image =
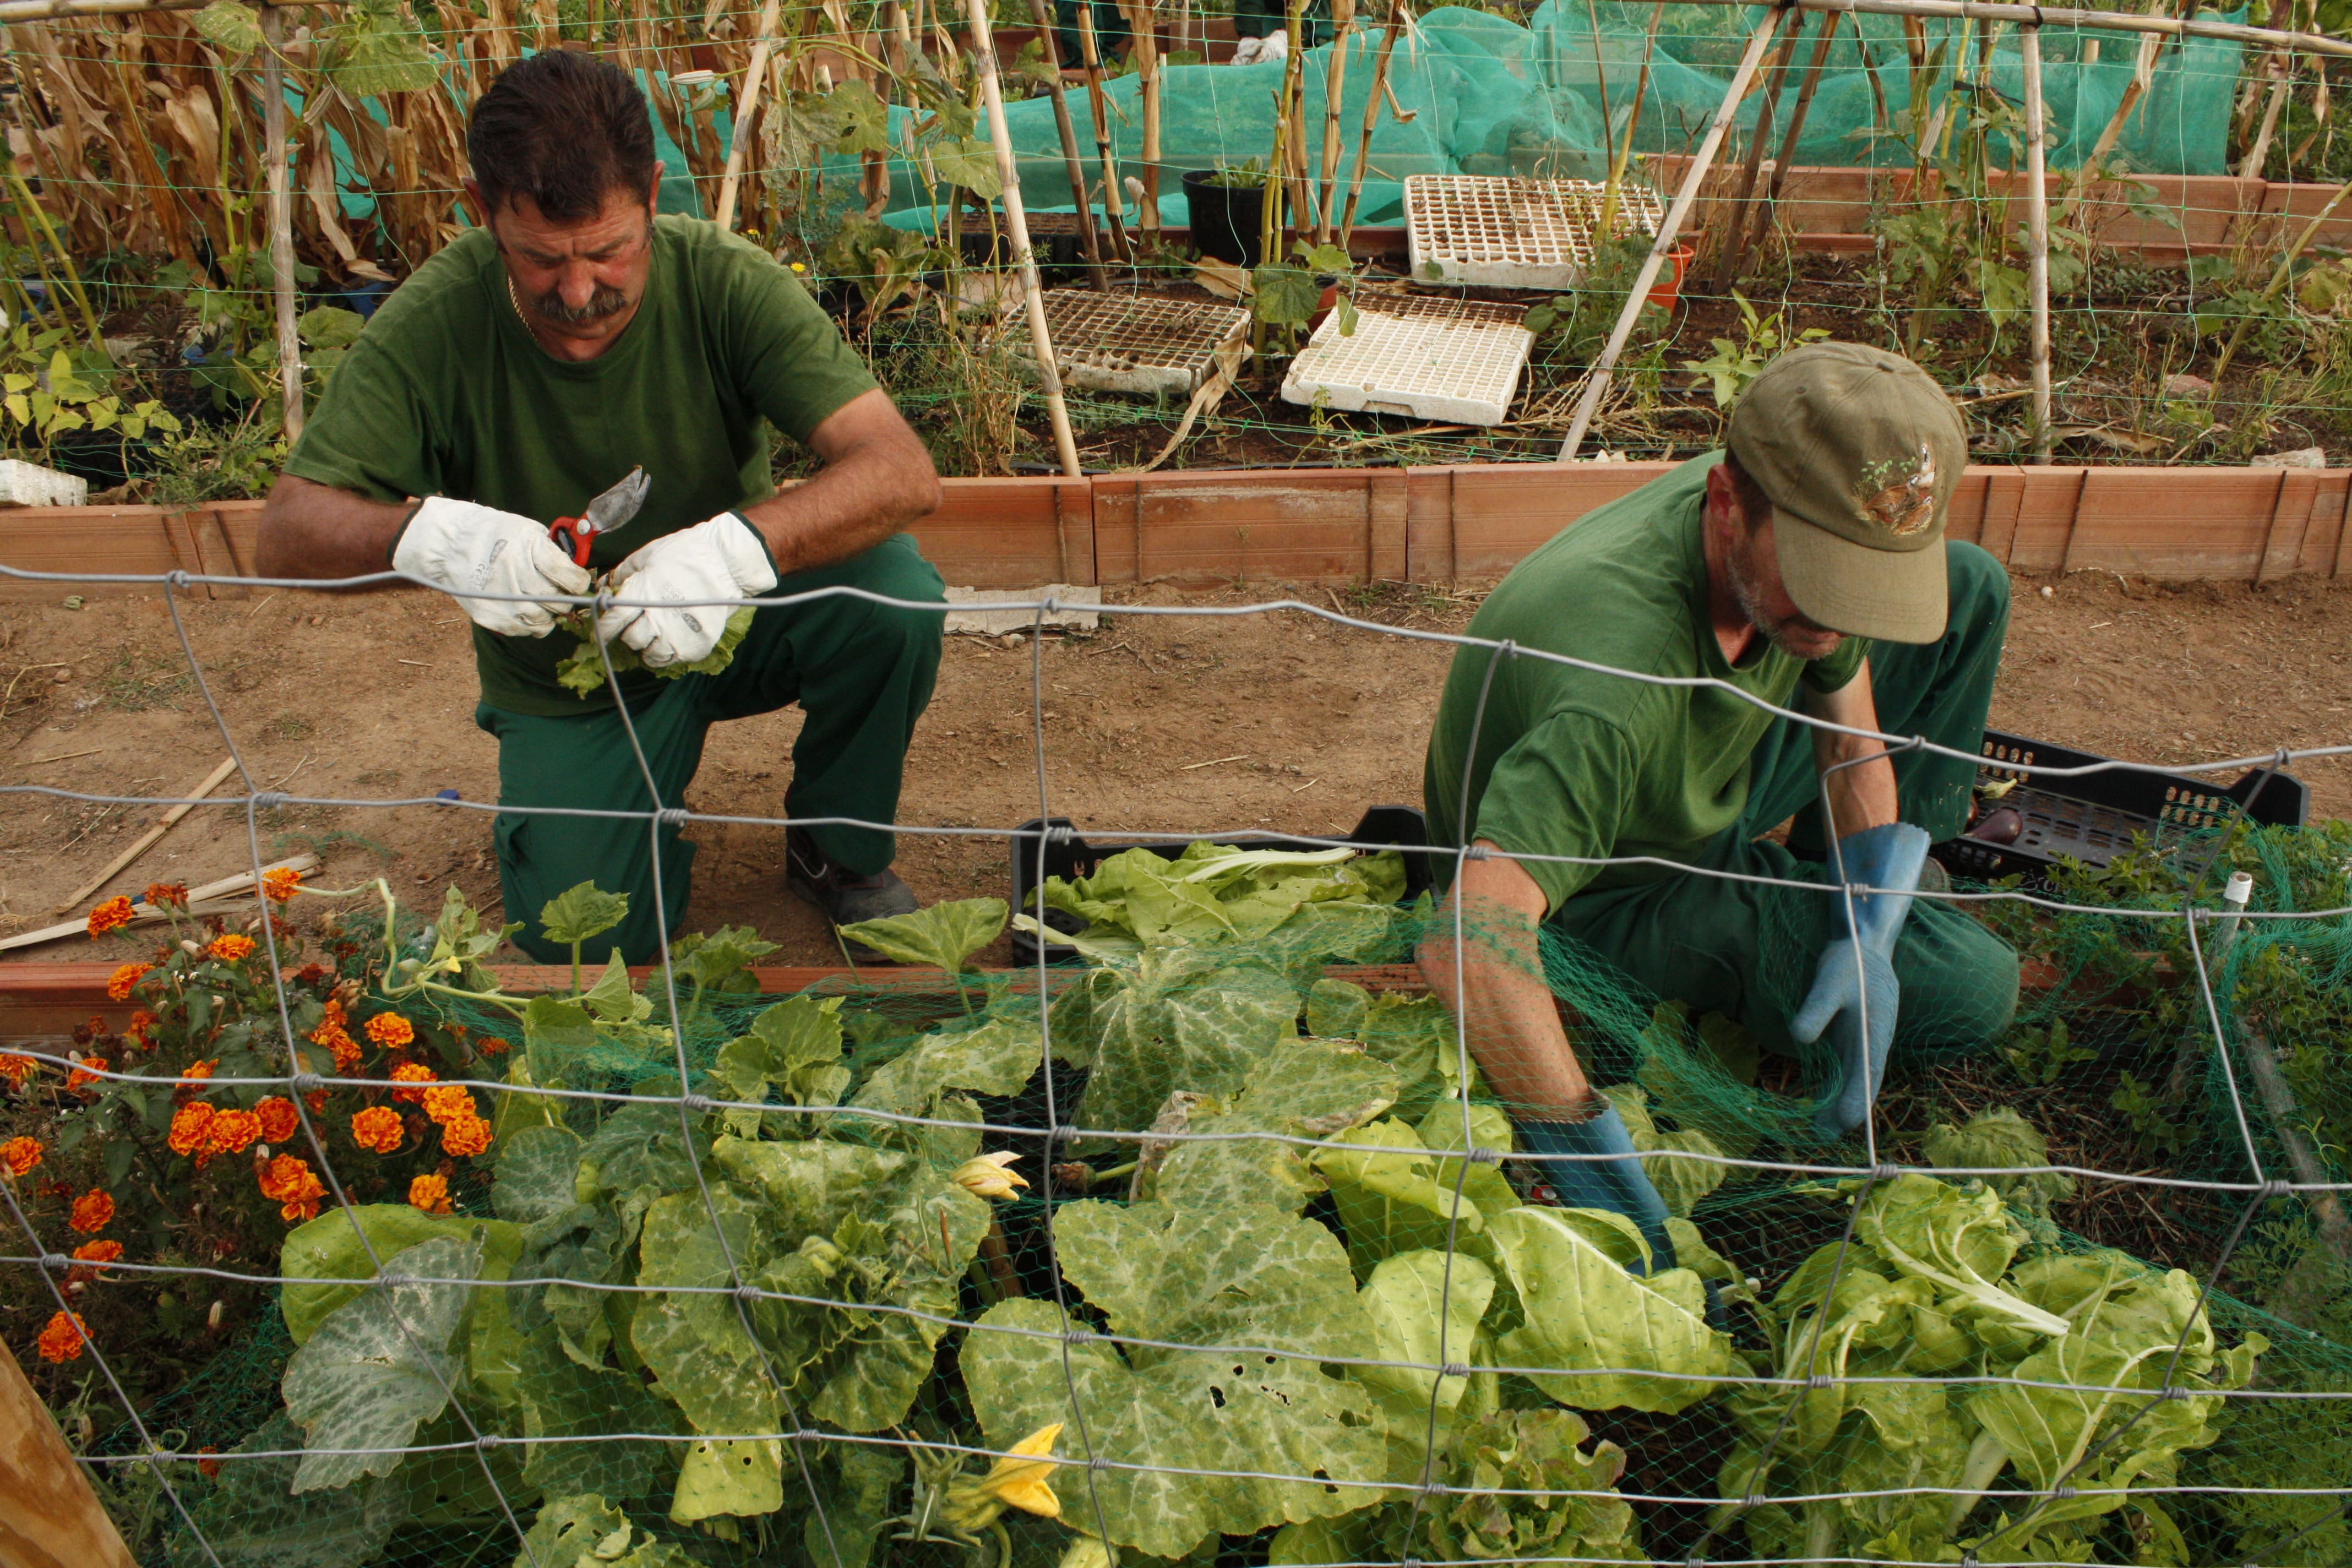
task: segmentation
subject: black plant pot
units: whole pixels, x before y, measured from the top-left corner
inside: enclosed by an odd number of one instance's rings
[[[1194,170],[1182,175],[1182,186],[1189,206],[1192,244],[1199,254],[1253,268],[1261,263],[1265,186],[1241,187],[1212,184],[1213,172]]]

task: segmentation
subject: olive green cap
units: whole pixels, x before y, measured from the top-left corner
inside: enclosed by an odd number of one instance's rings
[[[1945,535],[1947,506],[1968,458],[1963,420],[1942,389],[1922,368],[1898,355],[1853,342],[1822,342],[1797,347],[1769,363],[1742,393],[1730,420],[1727,447],[1774,505],[1776,554],[1787,594],[1805,617],[1830,630],[1897,643],[1927,644],[1942,637],[1948,616]]]

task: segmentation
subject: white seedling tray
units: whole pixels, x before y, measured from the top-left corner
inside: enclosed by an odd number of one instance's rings
[[[1328,317],[1293,363],[1281,390],[1285,400],[1297,405],[1409,416],[1432,422],[1495,425],[1506,419],[1533,339],[1521,323],[1523,309],[1442,298],[1360,295],[1355,331],[1343,337],[1339,310]]]
[[[1084,389],[1155,396],[1189,397],[1211,373],[1218,349],[1247,332],[1248,311],[1224,303],[1070,289],[1046,290],[1042,297],[1055,353],[1064,384]],[[1017,353],[1034,360],[1021,299],[1015,294],[1007,315],[1006,329]]]
[[[1596,181],[1412,174],[1404,181],[1411,271],[1414,280],[1512,289],[1569,289],[1579,285],[1593,252],[1606,187]],[[1654,233],[1664,216],[1664,202],[1655,191],[1630,182],[1620,186],[1612,231]]]

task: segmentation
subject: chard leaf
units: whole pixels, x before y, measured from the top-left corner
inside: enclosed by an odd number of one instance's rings
[[[1972,1194],[1929,1177],[1906,1172],[1892,1182],[1872,1185],[1856,1215],[1855,1234],[1902,1273],[1923,1279],[1959,1299],[1970,1312],[1990,1323],[2031,1334],[2066,1335],[2066,1321],[2002,1289],[1998,1283],[2021,1241],[1999,1195],[1982,1188]]]
[[[1931,1127],[1923,1152],[1927,1163],[1943,1168],[2032,1167],[2050,1164],[2047,1138],[2021,1115],[2008,1107],[1995,1107],[1980,1111],[1958,1127],[1939,1122]],[[2074,1179],[2058,1172],[1984,1177],[1987,1185],[2017,1208],[2043,1218],[2049,1217],[2051,1204],[2073,1195]]]
[[[363,1477],[390,1475],[421,1424],[440,1413],[461,1373],[452,1347],[469,1305],[467,1283],[479,1276],[481,1244],[443,1236],[402,1250],[395,1258],[401,1275],[451,1282],[373,1285],[327,1315],[289,1363],[281,1384],[288,1414],[304,1431],[306,1451],[290,1488],[298,1493],[343,1487]]]
[[[1496,1288],[1493,1271],[1476,1258],[1456,1253],[1450,1261],[1442,1251],[1422,1250],[1390,1258],[1377,1266],[1359,1296],[1371,1327],[1378,1360],[1433,1364],[1471,1362],[1474,1340]],[[1424,1422],[1433,1396],[1442,1419],[1461,1405],[1471,1380],[1445,1377],[1417,1365],[1354,1368],[1354,1375],[1370,1389],[1392,1419]],[[1473,1375],[1493,1382],[1492,1373]]]
[[[1654,1151],[1674,1151],[1719,1157],[1723,1151],[1702,1131],[1664,1131],[1658,1129],[1647,1108],[1647,1093],[1639,1084],[1622,1084],[1601,1090],[1619,1110],[1635,1150],[1646,1154]],[[1688,1219],[1696,1204],[1722,1184],[1731,1167],[1705,1161],[1664,1157],[1643,1159],[1642,1166],[1673,1216]]]
[[[983,898],[938,903],[910,914],[859,922],[839,928],[844,940],[861,942],[898,963],[938,967],[950,975],[961,974],[971,955],[993,942],[1005,927],[1008,905],[1002,899]]]
[[[1559,1370],[1531,1378],[1548,1395],[1574,1407],[1596,1410],[1624,1406],[1663,1414],[1676,1414],[1710,1395],[1715,1379],[1732,1371],[1731,1342],[1705,1322],[1703,1288],[1695,1273],[1676,1268],[1643,1279],[1631,1273],[1563,1214],[1575,1211],[1521,1207],[1489,1221],[1486,1233],[1518,1296],[1527,1321],[1496,1345],[1503,1363]],[[1687,1373],[1691,1381],[1654,1379],[1643,1373]]]

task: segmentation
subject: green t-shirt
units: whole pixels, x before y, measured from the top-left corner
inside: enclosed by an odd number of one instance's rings
[[[1748,797],[1751,756],[1773,716],[1722,689],[1651,684],[1523,657],[1496,664],[1468,775],[1470,840],[1484,838],[1510,852],[1596,858],[1645,855],[1688,861],[1740,815]],[[1833,691],[1850,681],[1867,658],[1868,642],[1849,637],[1828,658],[1807,664],[1759,639],[1738,667],[1726,661],[1709,620],[1700,521],[1706,474],[1721,456],[1708,453],[1589,514],[1527,557],[1487,598],[1469,626],[1470,634],[1652,676],[1715,678],[1785,708],[1801,678],[1814,690]],[[1467,647],[1456,650],[1424,763],[1424,793],[1433,845],[1459,845],[1464,760],[1493,650]],[[1579,889],[1627,885],[1668,874],[1651,867],[1595,868],[1552,862],[1521,862],[1555,910]]]
[[[801,441],[839,407],[877,385],[866,366],[791,273],[751,243],[697,218],[657,216],[650,275],[638,313],[602,356],[580,364],[555,360],[540,348],[510,304],[504,268],[488,231],[470,230],[430,259],[387,299],[342,361],[285,466],[289,473],[383,501],[445,494],[546,521],[580,514],[589,500],[642,463],[652,483],[636,518],[595,544],[591,565],[605,571],[645,542],[772,494],[770,425]],[[543,638],[506,637],[473,628],[484,700],[530,716],[572,714],[612,701],[606,689],[584,700],[554,682],[554,668],[579,643],[561,626]],[[633,706],[667,684],[637,671],[622,679]]]

